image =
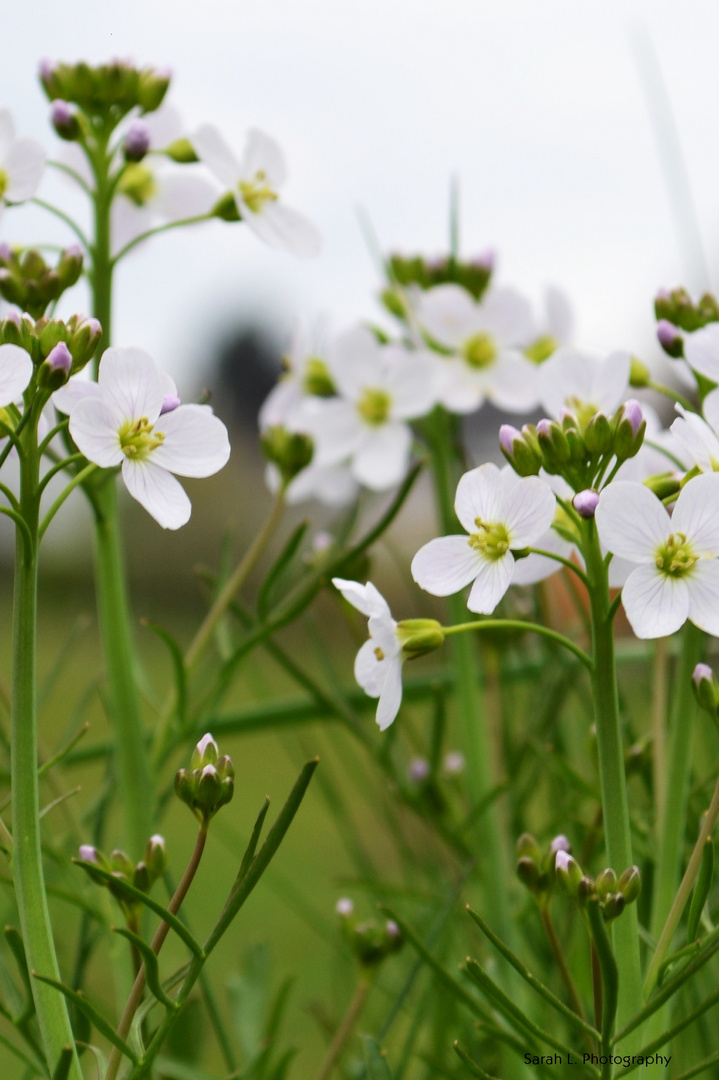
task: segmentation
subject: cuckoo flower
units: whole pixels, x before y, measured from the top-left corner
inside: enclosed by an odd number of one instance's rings
[[[71,396],[59,391],[58,407],[70,414],[70,432],[80,451],[92,462],[104,468],[121,466],[124,483],[132,496],[165,528],[175,529],[186,523],[191,513],[190,500],[172,473],[189,477],[206,477],[220,470],[228,460],[230,449],[225,427],[207,406],[177,404],[178,398],[168,391],[168,381],[149,355],[137,348],[110,348],[104,353],[97,384],[85,383],[86,390]]]
[[[419,550],[412,562],[412,575],[420,587],[435,595],[451,595],[473,582],[467,605],[470,610],[482,614],[491,614],[511,583],[516,565],[512,550],[531,546],[550,529],[555,513],[556,501],[550,486],[537,477],[518,478],[509,471],[505,473],[492,464],[485,464],[465,474],[460,480],[456,494],[455,509],[459,521],[470,536],[456,535],[434,539]]]
[[[532,339],[534,327],[529,303],[511,288],[490,288],[479,303],[467,291],[456,284],[442,284],[419,294],[416,300],[416,317],[426,334],[443,349],[451,351],[442,364],[443,374],[440,401],[450,411],[464,414],[477,410],[487,398],[500,408],[515,412],[527,412],[537,405],[537,368],[522,352],[523,344]]]
[[[585,424],[599,411],[611,416],[626,396],[629,386],[630,358],[628,353],[621,351],[614,352],[604,359],[588,352],[562,346],[539,368],[539,387],[541,403],[550,415],[557,419],[565,409],[574,414],[581,424]]]
[[[719,472],[719,391],[712,391],[706,398],[703,405],[705,420],[695,413],[687,411],[678,403],[676,408],[680,415],[673,423],[670,430],[690,462],[697,466],[701,472]]]
[[[654,638],[673,634],[688,618],[699,628],[719,636],[719,534],[719,476],[712,473],[695,477],[682,489],[671,517],[659,499],[643,484],[624,481],[614,481],[602,492],[595,516],[600,539],[609,551],[636,564],[623,587],[622,600],[629,622],[638,638]]]
[[[255,129],[249,132],[243,156],[238,159],[217,129],[211,125],[202,125],[191,139],[198,156],[233,195],[239,213],[243,221],[263,240],[271,246],[285,249],[299,256],[314,256],[320,251],[321,239],[317,229],[305,218],[279,201],[278,190],[284,184],[286,173],[284,158],[279,146],[271,137]]]
[[[41,178],[45,161],[45,154],[41,145],[33,139],[16,137],[14,125],[10,112],[5,108],[0,108],[0,217],[5,203],[21,203],[34,196]]]
[[[33,374],[33,366],[31,358],[25,350],[14,344],[1,344],[0,349],[0,409],[20,400]]]
[[[568,344],[573,338],[575,326],[572,308],[568,298],[562,290],[552,286],[546,290],[544,317],[534,326],[532,335],[523,348],[524,355],[537,364],[542,364],[562,346]]]

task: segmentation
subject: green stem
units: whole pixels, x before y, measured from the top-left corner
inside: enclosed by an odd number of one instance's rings
[[[570,651],[591,671],[593,666],[591,658],[578,646],[565,636],[542,625],[521,620],[501,619],[483,619],[469,622],[460,623],[447,627],[442,627],[445,637],[470,631],[479,631],[486,630],[493,631],[505,629],[510,630],[524,630],[538,634],[562,645]]]
[[[594,664],[591,674],[596,726],[604,826],[608,864],[619,873],[633,864],[623,745],[620,725],[613,634],[607,570],[594,521],[589,519],[584,526],[584,555],[590,584],[589,593],[591,609],[593,656]],[[618,1022],[621,1027],[643,1004],[636,905],[630,905],[613,925],[614,950],[617,961],[619,981]]]
[[[38,541],[37,536],[39,510],[39,456],[37,448],[36,420],[23,431],[20,506],[26,529],[17,531],[13,619],[11,736],[12,817],[13,837],[13,875],[22,935],[30,971],[58,980],[60,976],[47,903],[42,861],[39,807],[37,732],[36,665]],[[65,1000],[55,989],[34,979],[32,989],[44,1049],[50,1072],[54,1070],[65,1046],[75,1046]],[[70,1070],[72,1080],[81,1080],[81,1071],[75,1051]]]
[[[476,805],[485,801],[499,780],[491,772],[492,750],[487,719],[483,711],[479,688],[480,660],[471,637],[459,632],[453,643],[452,658],[456,676],[457,705],[462,743],[465,756],[467,783],[472,803]],[[507,888],[509,869],[503,846],[503,836],[496,804],[492,801],[487,803],[484,813],[476,818],[472,825],[472,837],[474,848],[482,857],[487,920],[511,948],[515,937],[509,916],[510,906]],[[430,419],[433,425],[430,431],[432,465],[436,498],[442,529],[449,534],[458,531],[453,502],[458,474],[457,462],[453,446],[452,418],[439,407]],[[466,614],[466,607],[461,593],[447,598],[451,623],[458,626]]]
[[[113,267],[117,265],[123,257],[143,241],[154,236],[177,228],[200,223],[212,220],[213,216],[210,212],[183,219],[172,221],[150,229],[142,233],[127,243],[117,254],[112,261]]]
[[[365,974],[359,981],[348,1009],[329,1047],[326,1055],[314,1080],[328,1080],[344,1049],[354,1030],[358,1020],[364,1008],[371,983],[369,976]]]

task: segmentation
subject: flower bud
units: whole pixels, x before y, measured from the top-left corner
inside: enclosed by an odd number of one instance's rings
[[[143,856],[143,861],[146,865],[148,869],[151,883],[161,877],[165,871],[167,864],[167,858],[164,838],[160,834],[155,834],[149,838]]]
[[[595,881],[590,877],[584,874],[577,884],[576,894],[576,898],[580,905],[584,905],[588,900],[596,897]]]
[[[466,763],[464,755],[458,750],[446,752],[443,761],[443,771],[448,776],[457,776],[463,773],[466,767]]]
[[[644,388],[650,385],[651,381],[651,374],[649,368],[641,361],[633,355],[630,359],[630,372],[629,383],[632,388]]]
[[[523,856],[518,859],[516,866],[516,872],[519,879],[530,891],[537,892],[542,874],[540,869],[536,862],[531,858],[527,856]]]
[[[260,440],[261,447],[267,459],[278,467],[284,486],[288,485],[294,477],[311,463],[314,452],[314,442],[310,435],[300,432],[291,432],[280,424],[268,428],[261,433]]]
[[[600,872],[596,879],[595,885],[598,896],[602,898],[609,894],[617,891],[617,875],[613,869],[610,867]]]
[[[73,358],[73,374],[81,370],[95,354],[102,335],[102,328],[97,318],[75,315],[67,322],[68,338],[67,343]]]
[[[422,784],[430,775],[431,769],[430,764],[426,759],[420,758],[415,758],[410,763],[408,769],[408,777],[411,783],[417,785]]]
[[[542,461],[546,470],[551,473],[556,473],[572,459],[572,452],[566,434],[557,422],[543,419],[538,422],[536,429],[542,456]]]
[[[79,849],[79,857],[82,861],[100,864],[100,856],[97,848],[91,845],[81,845]]]
[[[556,855],[557,852],[562,851],[569,853],[571,849],[571,844],[567,837],[562,834],[560,834],[551,841],[549,850],[551,854]]]
[[[715,719],[719,713],[719,687],[714,679],[713,670],[707,664],[699,663],[695,667],[692,677],[693,690],[699,706],[705,710]]]
[[[77,114],[67,102],[61,99],[54,99],[51,106],[51,122],[57,134],[65,141],[75,141],[81,137],[82,129]]]
[[[193,751],[190,770],[179,769],[175,777],[175,793],[192,811],[205,829],[218,810],[232,799],[234,792],[234,765],[227,755],[219,756],[216,742],[209,733],[202,738]]]
[[[684,348],[683,335],[672,323],[662,318],[657,324],[656,331],[657,338],[662,348],[666,354],[673,358],[679,358],[683,356]]]
[[[541,455],[533,445],[523,437],[523,433],[510,425],[504,424],[500,426],[499,437],[500,447],[508,462],[521,477],[538,475],[542,462]]]
[[[351,899],[345,897],[338,900],[335,909],[336,913],[343,918],[347,918],[352,915],[354,909],[354,905]]]
[[[556,853],[555,862],[555,871],[557,879],[567,891],[570,896],[576,897],[579,886],[581,881],[590,879],[585,879],[581,868],[578,862],[564,850],[561,850]]]
[[[240,221],[241,218],[234,195],[230,190],[218,199],[210,212],[211,216],[230,223]]]
[[[518,838],[516,844],[516,853],[518,857],[528,857],[537,861],[541,860],[542,855],[540,847],[533,835],[527,832],[523,832]]]
[[[629,399],[618,411],[615,417],[614,451],[618,460],[623,461],[636,455],[642,444],[646,427],[640,403],[635,399]]]
[[[626,905],[625,897],[621,892],[608,895],[603,905],[603,913],[605,922],[609,923],[621,915]]]
[[[618,880],[617,885],[617,892],[622,895],[626,904],[634,902],[640,894],[641,890],[641,875],[638,867],[634,865],[623,871]]]
[[[77,283],[81,275],[83,266],[83,253],[81,248],[78,244],[74,244],[67,247],[62,253],[59,261],[55,269],[58,278],[63,291],[68,288]]]
[[[199,159],[189,139],[185,138],[179,138],[170,143],[163,151],[169,158],[179,164],[196,163]]]
[[[582,518],[587,519],[593,518],[599,501],[599,494],[592,489],[586,489],[574,495],[573,502],[573,506]]]
[[[152,883],[149,870],[145,862],[142,860],[135,865],[132,882],[135,888],[145,893],[149,892]]]
[[[589,454],[598,456],[608,453],[612,450],[612,427],[608,417],[602,412],[596,412],[587,425],[584,434],[585,445]]]
[[[63,340],[54,346],[41,366],[38,377],[38,383],[41,387],[55,391],[65,384],[69,379],[73,361],[69,349]]]
[[[150,147],[151,140],[150,131],[147,124],[142,119],[135,119],[126,132],[123,147],[124,156],[126,161],[136,163],[140,162],[146,155]]]
[[[165,68],[157,69],[148,68],[139,73],[137,92],[138,103],[143,112],[147,113],[157,110],[161,104],[167,92],[171,79],[171,71]]]
[[[444,643],[444,633],[441,625],[437,620],[429,619],[410,619],[400,621],[397,625],[397,632],[398,638],[401,643],[402,652],[411,658],[419,657],[442,647]]]
[[[218,757],[218,749],[217,744],[210,733],[206,733],[197,744],[191,756],[191,767],[194,769],[202,768],[208,764],[216,764]]]

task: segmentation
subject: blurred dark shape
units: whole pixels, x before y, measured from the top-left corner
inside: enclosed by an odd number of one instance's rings
[[[216,352],[214,387],[212,403],[215,410],[225,423],[239,432],[248,434],[256,441],[258,412],[281,372],[281,361],[283,345],[278,334],[261,324],[249,324],[232,329],[225,335]]]

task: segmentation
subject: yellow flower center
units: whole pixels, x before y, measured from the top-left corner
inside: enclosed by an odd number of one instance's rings
[[[157,194],[157,184],[153,172],[145,165],[138,163],[132,163],[127,165],[118,183],[118,190],[139,207],[145,206]]]
[[[585,401],[576,397],[569,397],[565,399],[565,405],[569,411],[573,413],[579,423],[582,430],[586,430],[589,423],[599,410],[599,406],[593,403]]]
[[[668,576],[679,577],[690,572],[700,557],[687,540],[686,535],[678,532],[670,534],[666,542],[657,549],[655,559],[657,568]]]
[[[510,540],[508,530],[503,524],[497,523],[492,524],[483,522],[480,517],[475,519],[478,532],[470,534],[468,542],[471,547],[478,551],[486,558],[492,561],[496,561],[503,557],[510,549]]]
[[[9,185],[9,178],[7,174],[4,170],[0,168],[0,199],[2,199],[6,192]]]
[[[357,404],[358,411],[365,422],[372,426],[379,426],[387,421],[391,406],[391,397],[385,390],[376,388],[365,388]]]
[[[321,397],[329,397],[335,394],[335,386],[326,363],[320,357],[312,356],[306,360],[303,384],[303,389],[308,394]]]
[[[481,370],[491,367],[494,363],[498,355],[496,343],[490,334],[480,332],[467,339],[463,344],[462,351],[465,360],[470,367]]]
[[[260,213],[266,202],[276,201],[278,197],[277,193],[270,187],[265,170],[257,170],[252,180],[240,181],[238,187],[245,205],[254,213]]]
[[[538,338],[524,350],[525,356],[533,362],[539,365],[549,358],[558,347],[558,342],[550,335],[545,335]]]
[[[151,452],[163,443],[165,438],[164,433],[155,431],[153,426],[146,417],[142,417],[137,421],[128,423],[120,430],[119,435],[121,448],[126,457],[137,460],[145,460]]]
[[[381,662],[385,659],[385,655],[382,649],[378,645],[373,651],[375,656],[377,660]]]

